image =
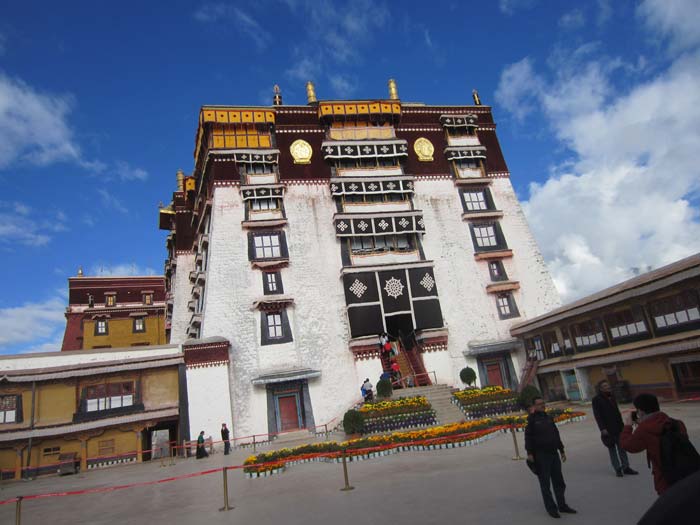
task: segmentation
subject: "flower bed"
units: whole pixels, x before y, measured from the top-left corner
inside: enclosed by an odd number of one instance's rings
[[[372,403],[366,403],[362,405],[359,410],[363,415],[367,419],[392,415],[403,414],[414,412],[422,412],[432,407],[424,396],[416,396],[414,397],[408,397],[391,400],[380,401]]]
[[[499,386],[468,389],[453,394],[453,403],[457,404],[468,419],[475,419],[517,412],[519,408],[517,401],[517,393]]]
[[[321,461],[340,461],[341,451],[345,450],[350,460],[359,460],[409,450],[418,450],[452,448],[476,444],[493,437],[499,432],[507,432],[510,427],[520,431],[526,426],[527,415],[512,415],[509,416],[462,422],[424,429],[392,433],[387,435],[370,436],[343,442],[326,442],[305,445],[291,449],[282,449],[251,456],[244,462],[244,473],[250,477],[264,475],[271,471],[279,472],[283,467],[302,462]],[[549,410],[548,412],[558,424],[582,420],[586,415],[582,412],[575,412],[568,410]]]
[[[434,410],[430,409],[411,413],[376,417],[365,419],[363,430],[364,433],[386,432],[399,429],[432,425],[436,423],[436,414]]]

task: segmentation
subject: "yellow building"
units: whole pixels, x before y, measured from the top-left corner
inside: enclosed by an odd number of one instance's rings
[[[589,399],[595,394],[595,385],[605,378],[624,400],[642,392],[649,392],[666,399],[695,396],[700,392],[700,255],[699,253],[578,300],[548,313],[513,326],[510,333],[523,341],[527,354],[527,364],[523,374],[524,383],[536,378],[543,394],[548,400],[566,399],[573,400]]]
[[[59,460],[72,453],[82,470],[120,463],[137,462],[150,459],[153,431],[167,430],[169,441],[178,442],[189,436],[180,435],[180,429],[187,429],[187,402],[184,358],[180,347],[175,345],[117,349],[68,351],[0,357],[0,466],[2,479],[28,477],[57,472]]]
[[[86,277],[80,270],[78,276],[69,279],[69,299],[66,311],[66,327],[62,347],[64,351],[87,349],[116,348],[135,346],[162,345],[168,343],[168,328],[166,324],[166,314],[169,303],[169,297],[164,276]]]

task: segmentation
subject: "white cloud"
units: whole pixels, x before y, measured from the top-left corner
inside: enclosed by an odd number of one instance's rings
[[[652,32],[659,32],[662,37],[669,39],[672,53],[700,45],[700,31],[697,26],[700,19],[700,3],[696,0],[646,0],[638,6],[638,14]]]
[[[143,181],[148,178],[148,174],[145,169],[130,166],[127,162],[121,161],[116,162],[116,172],[120,179],[124,181],[136,180]]]
[[[558,22],[559,27],[564,30],[570,31],[574,30],[579,29],[585,25],[585,17],[581,9],[573,9],[572,11],[568,12],[561,16]]]
[[[700,52],[696,51],[680,56],[657,76],[637,83],[621,93],[612,86],[621,74],[634,76],[640,67],[601,55],[596,45],[550,60],[551,70],[536,70],[533,63],[526,58],[504,69],[496,96],[498,102],[520,120],[536,107],[545,116],[557,139],[570,151],[570,156],[545,183],[532,185],[524,209],[563,299],[569,301],[631,277],[637,273],[669,263],[700,250],[700,209],[692,203],[700,188],[697,165],[697,153],[700,148]],[[676,28],[662,29],[672,41],[685,32],[684,23]]]
[[[96,263],[88,269],[85,275],[92,276],[137,276],[156,275],[156,271],[149,267],[144,267],[134,263],[118,263],[114,264],[106,263]]]
[[[26,246],[43,246],[49,243],[53,233],[67,231],[67,217],[63,211],[49,212],[44,211],[42,218],[36,218],[33,210],[25,204],[17,202],[6,202],[0,201],[0,245],[12,246],[18,244]]]
[[[536,4],[538,0],[499,0],[499,9],[505,14],[509,15],[513,15],[516,11],[530,9]]]
[[[268,47],[272,40],[272,35],[259,24],[252,16],[235,6],[222,3],[212,3],[203,5],[194,14],[194,18],[201,23],[210,23],[222,20],[230,20],[234,22],[239,30],[254,42],[258,50],[263,50]]]
[[[610,4],[610,0],[597,0],[597,12],[596,23],[599,27],[604,25],[611,17],[613,13],[612,7]]]
[[[7,347],[27,343],[33,343],[32,346],[45,343],[41,339],[55,338],[58,333],[62,333],[65,322],[64,312],[66,306],[65,301],[58,297],[54,297],[43,302],[37,303],[27,303],[21,306],[0,308],[0,346]],[[1,353],[7,353],[4,349]]]
[[[294,51],[297,63],[285,73],[292,78],[304,81],[317,79],[325,70],[336,77],[338,64],[355,64],[363,61],[365,50],[371,49],[372,44],[390,20],[389,11],[384,2],[372,2],[368,0],[359,0],[333,3],[310,0],[285,1],[293,15],[301,18],[302,22],[298,30],[298,34],[304,35]]]
[[[351,96],[356,91],[357,87],[357,83],[354,79],[350,79],[342,75],[331,75],[329,78],[331,86],[335,94],[340,98],[347,98]]]
[[[434,46],[429,30],[426,28],[423,29],[424,39],[425,43],[427,47],[432,49]]]
[[[120,213],[127,214],[129,211],[123,203],[118,198],[111,194],[108,190],[102,188],[97,190],[97,191],[100,196],[103,206],[106,208],[112,209]]]

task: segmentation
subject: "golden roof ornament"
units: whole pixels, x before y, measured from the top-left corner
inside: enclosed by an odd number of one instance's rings
[[[77,274],[78,277],[83,277],[84,275],[83,271],[82,266],[79,266]]]
[[[282,105],[282,100],[281,91],[279,85],[275,84],[273,88],[274,95],[273,96],[273,105],[278,106]]]
[[[475,105],[481,105],[481,101],[477,90],[475,89],[473,89],[472,94]]]
[[[177,191],[180,192],[184,192],[184,173],[182,169],[178,169],[177,174],[176,172],[177,186]]]
[[[308,81],[306,84],[307,99],[307,103],[309,104],[313,104],[318,102],[315,91],[315,87],[313,83],[314,82]]]
[[[389,99],[394,100],[399,100],[399,98],[397,86],[396,81],[392,78],[393,79],[389,79],[388,83],[389,95]]]

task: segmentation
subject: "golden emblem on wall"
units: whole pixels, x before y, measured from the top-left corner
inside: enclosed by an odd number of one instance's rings
[[[290,152],[294,160],[294,164],[310,164],[311,158],[313,153],[312,148],[310,144],[304,140],[298,139],[293,142],[290,146]]]
[[[415,141],[414,146],[414,150],[418,157],[418,160],[422,162],[428,162],[433,161],[434,146],[427,138],[421,137]]]

